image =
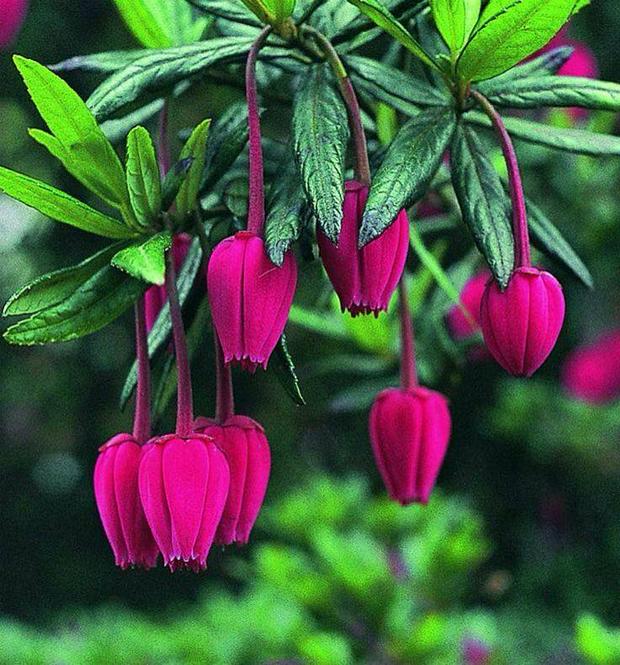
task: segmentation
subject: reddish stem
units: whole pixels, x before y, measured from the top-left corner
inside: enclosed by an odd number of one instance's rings
[[[487,98],[477,91],[472,91],[472,94],[480,104],[486,114],[491,120],[500,140],[505,161],[508,169],[510,194],[513,208],[513,224],[515,243],[515,268],[531,266],[530,246],[527,213],[522,180],[513,143],[502,119],[499,113]]]
[[[137,378],[136,397],[133,428],[133,435],[138,443],[143,444],[149,439],[151,434],[150,392],[150,370],[148,352],[148,341],[145,316],[144,297],[135,304],[135,318],[136,352],[138,371]]]
[[[234,396],[232,378],[232,374],[230,366],[225,364],[223,351],[215,329],[214,330],[214,336],[216,363],[216,421],[221,424],[234,415]]]
[[[401,387],[404,389],[409,389],[418,385],[415,351],[413,323],[410,310],[406,285],[406,278],[404,274],[400,281],[399,290],[399,298],[401,329]]]
[[[193,426],[192,387],[189,360],[181,307],[180,307],[176,282],[176,270],[172,250],[167,253],[166,286],[170,310],[176,359],[178,384],[177,391],[177,420],[176,433],[183,437],[191,433]]]
[[[166,176],[170,169],[171,163],[170,149],[168,135],[168,101],[165,101],[159,115],[158,148],[158,157],[161,175],[162,177]]]
[[[268,27],[264,28],[252,46],[249,52],[246,65],[246,92],[249,135],[249,201],[247,230],[262,236],[265,219],[264,173],[261,132],[261,128],[256,77],[256,65],[259,52],[264,45],[272,29],[269,25]]]

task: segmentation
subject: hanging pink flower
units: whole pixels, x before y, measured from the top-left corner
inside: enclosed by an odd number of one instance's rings
[[[482,298],[487,284],[491,277],[490,271],[484,270],[471,277],[465,284],[460,294],[460,306],[456,305],[449,310],[447,317],[447,323],[452,336],[457,340],[463,340],[471,336],[480,330],[480,313]]]
[[[15,39],[24,21],[28,7],[28,0],[0,0],[0,50],[7,48]]]

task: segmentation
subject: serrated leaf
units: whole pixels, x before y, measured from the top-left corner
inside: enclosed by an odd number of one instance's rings
[[[514,117],[504,117],[504,125],[513,138],[523,140],[527,142],[577,154],[592,156],[620,155],[620,137],[597,133],[579,129],[555,127],[545,124]],[[492,127],[491,122],[485,114],[476,111],[468,113],[466,117],[466,121],[485,127]]]
[[[126,167],[127,185],[131,204],[138,223],[145,227],[150,226],[157,218],[161,211],[162,199],[160,173],[154,145],[149,133],[144,127],[138,126],[131,130],[127,138],[127,162]]]
[[[37,210],[46,216],[56,221],[70,225],[90,233],[113,239],[126,239],[135,237],[136,233],[124,224],[92,208],[62,191],[42,182],[25,175],[0,166],[0,189],[13,198]]]
[[[538,248],[549,256],[559,261],[588,288],[593,288],[594,282],[591,273],[578,255],[554,224],[550,221],[540,208],[530,201],[527,201],[527,209],[529,221],[529,227],[533,242]]]
[[[286,253],[294,242],[298,239],[304,222],[303,215],[306,201],[300,177],[294,164],[280,175],[273,186],[273,190],[270,196],[265,227],[265,238],[267,255],[276,266],[282,266]]]
[[[165,256],[172,243],[172,234],[168,231],[163,231],[141,242],[120,250],[111,260],[111,264],[118,269],[123,271],[136,278],[152,284],[163,285],[165,280]]]
[[[349,131],[347,111],[339,94],[333,89],[326,64],[314,66],[302,81],[295,98],[293,117],[293,131],[295,155],[302,177],[304,188],[317,221],[326,236],[337,244],[342,221],[344,196],[344,167]]]
[[[95,116],[100,120],[106,119],[119,110],[144,95],[161,91],[216,64],[221,64],[245,58],[254,38],[240,37],[226,37],[208,40],[195,44],[156,51],[148,53],[128,66],[109,77],[92,94],[87,103]]]
[[[500,0],[496,3],[492,0],[485,10],[470,40],[459,58],[457,68],[458,75],[465,81],[475,81],[487,79],[504,72],[547,44],[568,20],[574,7],[574,0]]]
[[[396,218],[400,210],[408,207],[421,198],[426,192],[441,163],[456,126],[456,119],[452,109],[428,109],[417,114],[402,127],[395,138],[373,180],[360,229],[359,244],[363,246],[379,236]]]
[[[136,60],[144,56],[145,53],[143,49],[131,49],[133,50],[114,51],[104,52],[72,57],[55,64],[47,66],[52,72],[64,72],[77,70],[100,73],[111,73],[119,70],[127,66]]]
[[[498,174],[486,154],[484,149],[472,128],[459,123],[451,146],[451,164],[452,180],[464,221],[470,230],[479,249],[485,258],[494,276],[502,288],[506,287],[514,267],[514,243],[508,199]]]
[[[278,343],[275,350],[275,362],[272,366],[280,383],[296,405],[301,406],[306,406],[306,401],[301,391],[300,383],[293,360],[289,352],[285,335],[283,334]]]
[[[453,53],[458,52],[468,39],[478,20],[481,8],[481,0],[430,0],[431,10],[437,27],[445,42]]]
[[[188,216],[195,208],[204,170],[207,146],[207,138],[211,121],[210,119],[206,119],[195,128],[184,146],[180,156],[181,160],[191,159],[192,163],[179,189],[176,199],[176,211],[181,219]]]
[[[41,116],[54,136],[62,146],[64,157],[63,161],[71,172],[92,191],[111,205],[125,211],[129,205],[123,168],[113,147],[100,128],[84,102],[61,78],[39,63],[16,55],[14,61],[28,89],[30,95]]]
[[[432,68],[437,68],[431,57],[426,53],[422,47],[411,35],[406,29],[392,14],[380,0],[347,0],[379,26],[404,46],[412,53]]]
[[[145,285],[108,265],[102,268],[63,301],[11,326],[3,335],[10,344],[31,345],[53,343],[73,340],[95,332],[112,322],[128,309],[141,296]]]
[[[78,288],[99,270],[110,262],[111,257],[122,247],[122,243],[117,243],[106,248],[74,266],[57,270],[37,278],[22,288],[9,299],[5,305],[3,311],[3,316],[17,316],[35,313],[59,303],[71,296]]]

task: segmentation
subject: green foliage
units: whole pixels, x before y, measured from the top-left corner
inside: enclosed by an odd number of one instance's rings
[[[144,240],[126,247],[114,255],[111,261],[113,266],[136,278],[152,284],[163,285],[165,280],[165,256],[172,243],[172,234],[168,231],[163,231]]]
[[[467,41],[478,21],[481,8],[481,0],[431,0],[431,7],[434,19],[438,29],[452,53],[457,53]]]
[[[608,629],[594,616],[588,614],[582,616],[578,622],[576,639],[578,650],[588,663],[592,665],[613,665],[620,661],[620,630]]]
[[[154,146],[149,133],[145,128],[138,126],[131,130],[127,138],[127,187],[131,204],[137,220],[142,226],[147,227],[151,226],[159,216],[162,206],[162,198],[159,168]]]
[[[181,152],[180,160],[191,160],[191,164],[175,198],[176,208],[176,213],[182,218],[189,216],[195,208],[204,170],[207,146],[207,138],[211,121],[209,118],[201,122],[192,132]]]

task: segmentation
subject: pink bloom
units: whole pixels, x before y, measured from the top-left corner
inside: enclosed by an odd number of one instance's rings
[[[216,535],[216,543],[224,545],[228,545],[234,542],[241,544],[247,543],[252,529],[260,511],[267,489],[271,465],[271,457],[269,445],[263,429],[256,421],[244,416],[232,416],[222,424],[206,418],[199,418],[196,422],[196,430],[212,438],[225,455],[230,469],[230,487],[226,504]]]
[[[386,311],[391,297],[402,275],[407,255],[409,243],[409,230],[407,214],[404,210],[400,212],[395,221],[377,238],[361,249],[358,249],[359,228],[368,196],[368,187],[356,181],[348,181],[345,186],[344,214],[338,245],[333,244],[318,228],[317,239],[322,260],[328,275],[340,300],[343,312],[348,309],[353,316],[371,313],[377,315],[382,311]]]
[[[0,50],[4,49],[10,45],[16,37],[23,23],[28,7],[28,0],[0,0]]]
[[[492,356],[510,374],[529,377],[543,364],[555,346],[562,327],[565,313],[565,303],[561,285],[551,274],[532,267],[522,267],[515,270],[505,291],[501,291],[495,280],[488,283],[484,294],[481,306],[481,323],[486,345]]]
[[[453,337],[458,340],[462,340],[471,336],[480,330],[480,311],[482,298],[487,284],[491,276],[490,271],[484,270],[470,278],[464,285],[460,295],[460,306],[455,305],[449,311],[447,317],[448,326]],[[469,316],[465,315],[464,309]]]
[[[224,455],[208,436],[193,434],[189,437],[169,435],[154,440],[145,446],[139,472],[139,486],[140,496],[149,526],[164,558],[164,563],[174,570],[185,567],[198,571],[206,568],[208,555],[225,506],[229,485],[229,469]]]
[[[592,344],[575,349],[565,361],[562,372],[562,383],[569,394],[576,398],[590,403],[599,404],[614,400],[620,397],[620,329],[606,333]]]
[[[155,566],[159,551],[148,526],[140,500],[138,488],[138,472],[142,449],[131,434],[119,434],[101,447],[94,474],[94,485],[96,502],[104,529],[115,556],[116,564],[124,569],[133,566],[148,568]]]
[[[451,431],[451,419],[446,398],[439,393],[423,387],[407,389],[395,388],[387,389],[379,394],[371,410],[369,425],[371,442],[376,463],[391,498],[405,505],[415,502],[426,504],[430,497],[446,453]]]
[[[208,265],[208,291],[214,324],[223,350],[225,363],[238,362],[253,372],[259,365],[266,369],[270,356],[283,332],[293,300],[297,279],[297,267],[292,252],[287,252],[282,267],[275,266],[267,256],[263,239],[251,232],[244,231],[220,242],[214,250]]]
[[[463,657],[463,661],[465,665],[487,665],[490,661],[491,654],[487,645],[477,639],[468,638],[463,641],[462,649]]]

